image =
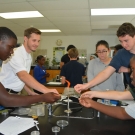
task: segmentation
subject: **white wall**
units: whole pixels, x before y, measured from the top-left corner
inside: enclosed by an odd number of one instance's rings
[[[96,36],[42,36],[41,38],[41,42],[39,48],[40,49],[47,49],[47,57],[51,59],[52,61],[53,53],[53,47],[54,47],[58,46],[56,45],[56,41],[57,39],[61,39],[63,43],[62,42],[62,47],[68,48],[66,47],[70,44],[76,45],[75,46],[79,49],[86,49],[87,51],[87,60],[89,60],[89,57],[91,53],[95,53],[95,45],[97,42],[97,41],[101,40],[105,40],[110,44],[108,45],[113,46],[119,43],[119,42],[117,37],[112,35],[106,36],[101,36],[103,35],[99,36],[100,35]],[[23,37],[18,37],[18,43],[23,43]]]

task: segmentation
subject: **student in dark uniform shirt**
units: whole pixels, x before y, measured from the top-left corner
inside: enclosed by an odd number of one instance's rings
[[[82,75],[83,77],[85,73],[85,69],[84,65],[78,62],[77,63],[78,51],[76,48],[71,48],[73,49],[70,49],[68,54],[70,59],[70,61],[62,67],[60,74],[60,75],[62,78],[61,82],[63,83],[61,84],[65,84],[65,80],[68,80],[70,82],[70,86],[73,87],[77,84],[80,83],[82,84],[83,83],[82,79]]]

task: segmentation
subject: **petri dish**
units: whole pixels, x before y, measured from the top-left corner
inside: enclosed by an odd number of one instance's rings
[[[58,120],[57,123],[58,126],[63,128],[64,127],[68,125],[68,121],[64,120]]]
[[[55,126],[53,127],[52,128],[52,132],[56,133],[60,131],[60,127],[56,126]]]
[[[33,131],[32,130],[31,135],[40,135],[40,132],[38,131]]]

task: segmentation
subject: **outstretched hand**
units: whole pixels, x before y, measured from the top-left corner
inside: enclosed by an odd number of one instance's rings
[[[91,99],[95,97],[96,93],[96,91],[86,91],[88,92],[84,92],[81,96],[82,99],[83,97],[86,98],[91,98]]]
[[[45,93],[49,93],[52,92],[58,94],[59,94],[57,90],[55,89],[47,89],[49,90],[45,91]]]
[[[45,94],[41,94],[45,97],[43,97],[44,102],[49,103],[53,103],[62,98],[61,97],[59,94],[58,94],[51,92],[49,92]]]
[[[77,93],[81,93],[81,91],[89,89],[88,88],[88,83],[84,84],[78,84],[75,86],[74,87],[74,88]]]
[[[91,106],[92,99],[88,98],[83,98],[85,97],[79,99],[79,103],[85,107],[90,108]]]

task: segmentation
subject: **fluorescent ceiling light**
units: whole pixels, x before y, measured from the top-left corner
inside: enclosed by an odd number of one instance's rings
[[[11,19],[24,18],[30,18],[39,17],[43,17],[43,15],[37,11],[25,11],[23,12],[14,12],[4,13],[0,13],[0,16],[6,19]]]
[[[41,32],[62,32],[58,29],[40,29]]]
[[[97,15],[135,15],[135,8],[109,8],[111,9],[107,8],[109,9],[91,9],[91,14],[92,16]]]

